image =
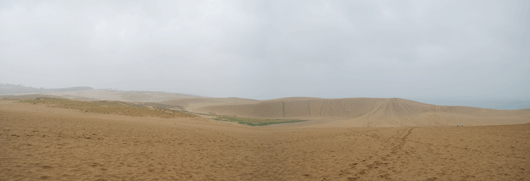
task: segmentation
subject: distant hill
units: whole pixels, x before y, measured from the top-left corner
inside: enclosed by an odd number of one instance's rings
[[[23,85],[10,84],[6,84],[0,83],[0,94],[9,94],[30,93],[44,93],[59,92],[63,92],[80,91],[93,90],[93,88],[89,87],[78,87],[58,88],[55,89],[53,88],[50,89],[42,88],[27,87]]]
[[[327,120],[320,123],[342,127],[355,127],[359,126],[376,127],[438,126],[454,126],[457,124],[464,124],[470,126],[514,124],[521,124],[530,122],[530,109],[520,110],[501,110],[459,106],[440,106],[403,99],[395,98],[355,98],[333,99],[309,98],[284,98],[280,99],[257,101],[241,101],[237,102],[233,101],[229,102],[218,99],[212,100],[213,104],[203,104],[207,101],[203,99],[196,99],[162,102],[181,106],[185,109],[205,113],[215,113],[221,115],[230,115],[243,117],[266,118],[305,119],[316,120]],[[189,109],[191,105],[194,105],[193,109]]]
[[[192,95],[188,94],[172,93],[163,92],[145,91],[125,91],[113,90],[96,89],[92,90],[81,91],[69,92],[60,92],[48,93],[46,94],[58,96],[66,98],[81,98],[79,97],[101,100],[112,100],[130,102],[158,102],[162,101],[183,99],[198,98],[199,96]]]
[[[29,98],[43,96],[62,98],[82,100],[112,100],[130,102],[156,102],[174,100],[196,98],[201,98],[199,96],[187,94],[147,91],[122,91],[115,89],[95,89],[91,87],[80,87],[58,88],[52,89],[28,87],[23,85],[5,84],[0,83],[0,95],[4,98]]]

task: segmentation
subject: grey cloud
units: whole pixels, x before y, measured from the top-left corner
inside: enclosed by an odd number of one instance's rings
[[[449,99],[456,100],[466,99],[479,100],[497,99],[530,100],[530,60],[529,1],[517,1],[3,1],[0,5],[0,82],[21,84],[37,87],[91,86],[98,88],[114,88],[126,90],[153,90],[215,96],[230,96],[262,99],[292,96],[306,96],[331,98],[348,97],[397,97],[419,100]]]

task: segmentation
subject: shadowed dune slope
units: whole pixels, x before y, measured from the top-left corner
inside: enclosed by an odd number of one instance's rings
[[[412,126],[453,126],[457,124],[463,124],[473,126],[484,125],[518,124],[530,122],[530,110],[501,110],[456,106],[437,106],[403,99],[393,98],[388,99],[380,98],[357,98],[335,99],[305,98],[285,98],[236,104],[221,104],[201,107],[193,109],[203,112],[212,112],[225,115],[234,115],[244,117],[277,118],[327,119],[329,126],[375,126],[379,127]]]

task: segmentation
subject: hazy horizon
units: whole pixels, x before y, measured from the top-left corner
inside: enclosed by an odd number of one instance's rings
[[[395,97],[433,104],[459,105],[478,107],[512,107],[527,104],[530,99],[530,1],[331,1],[148,1],[8,1],[0,1],[0,82],[47,88],[62,88],[76,86],[87,86],[99,89],[115,89],[129,91],[159,91],[215,97],[237,97],[263,100],[286,97],[346,98],[351,97]]]
[[[411,100],[419,102],[437,105],[446,106],[465,106],[483,108],[498,109],[507,110],[530,109],[530,100],[479,100],[453,99],[436,99],[428,98],[426,99],[409,99]],[[36,93],[47,93],[53,91],[45,91],[48,90],[55,90],[76,91],[71,88],[92,88],[96,90],[129,91],[149,92],[150,91],[136,90],[120,90],[113,88],[96,88],[84,86],[75,86],[59,88],[48,88],[42,87],[38,88],[34,87],[26,86],[18,84],[11,84],[9,85],[23,86],[32,89],[45,90],[41,92],[33,92]],[[216,96],[198,95],[186,93],[159,91],[160,92],[173,93],[204,97],[214,97]],[[0,95],[6,94],[2,88],[2,84],[5,84],[0,82]],[[399,97],[363,97],[366,98],[401,98]],[[338,97],[334,98],[329,99],[352,98],[361,98],[359,97]],[[287,97],[277,97],[270,99],[285,98]],[[22,93],[32,93],[30,92],[19,92]],[[7,93],[7,95],[14,93],[12,91],[11,93]],[[227,98],[225,97],[216,97],[217,98]],[[258,100],[267,100],[265,99],[255,99]],[[235,96],[238,98],[246,98],[244,97],[239,97]],[[299,96],[292,96],[295,97],[301,97]],[[320,98],[326,98],[324,97],[317,97]],[[246,99],[252,99],[251,97]]]

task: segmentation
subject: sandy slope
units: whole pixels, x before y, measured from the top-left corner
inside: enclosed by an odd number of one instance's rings
[[[189,99],[181,99],[162,101],[160,103],[173,106],[178,106],[182,107],[187,111],[196,112],[209,113],[201,110],[203,109],[201,108],[212,106],[217,106],[221,105],[224,106],[233,105],[250,104],[259,102],[259,101],[251,99],[233,98],[191,98]]]
[[[130,102],[154,102],[170,100],[195,98],[199,96],[183,94],[159,92],[121,91],[115,91],[95,89],[94,90],[76,91],[65,92],[61,92],[43,93],[46,95],[58,96],[66,98],[74,99],[101,100],[110,100]]]
[[[251,102],[252,103],[229,104],[209,105],[194,109],[203,112],[213,112],[219,114],[247,117],[278,118],[315,119],[324,120],[320,122],[329,126],[347,127],[351,126],[386,127],[413,126],[454,126],[457,124],[462,124],[471,126],[486,125],[518,124],[527,123],[530,118],[530,110],[498,110],[477,108],[456,106],[441,106],[431,105],[403,99],[358,98],[336,99],[302,98],[285,98],[271,100]]]
[[[4,101],[0,101],[0,180],[530,180],[530,124],[494,126],[464,127],[442,127],[346,128],[321,126],[312,128],[296,127],[252,127],[213,121],[202,118],[180,118],[176,119],[144,118],[85,113],[80,111]]]

